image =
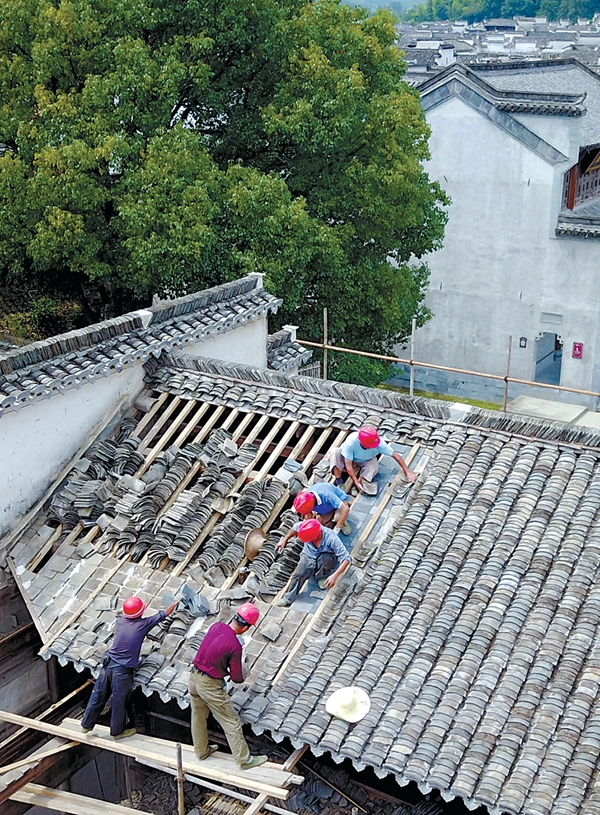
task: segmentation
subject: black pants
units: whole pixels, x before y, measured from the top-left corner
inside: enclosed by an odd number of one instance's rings
[[[120,666],[109,666],[102,669],[96,681],[82,720],[82,727],[89,729],[93,728],[97,722],[108,699],[112,695],[110,732],[111,736],[117,736],[125,730],[128,710],[128,699],[133,686],[133,669]]]

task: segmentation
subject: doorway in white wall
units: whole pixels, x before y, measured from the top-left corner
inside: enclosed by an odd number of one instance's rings
[[[535,346],[536,354],[535,373],[534,380],[545,384],[560,385],[563,345],[562,340],[556,333],[544,332],[537,337]]]

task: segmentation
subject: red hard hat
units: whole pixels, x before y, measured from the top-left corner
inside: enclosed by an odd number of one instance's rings
[[[297,532],[299,539],[303,542],[312,542],[318,539],[322,532],[322,528],[320,522],[314,518],[300,523]]]
[[[123,616],[129,619],[134,619],[140,617],[146,609],[146,603],[138,597],[133,596],[125,600],[123,604]]]
[[[250,625],[255,625],[260,616],[260,611],[253,603],[245,603],[238,607],[235,613],[246,622]]]
[[[307,515],[313,511],[315,504],[315,497],[311,492],[305,491],[299,493],[294,500],[293,505],[295,510],[302,515]]]
[[[376,448],[380,443],[380,438],[375,428],[369,425],[365,425],[358,430],[358,440],[363,447],[369,449]]]

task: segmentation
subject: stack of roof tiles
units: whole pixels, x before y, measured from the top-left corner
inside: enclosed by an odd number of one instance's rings
[[[299,343],[293,339],[291,331],[283,329],[268,337],[267,344],[267,359],[269,368],[282,372],[286,372],[307,364],[312,357],[312,351],[304,347]]]

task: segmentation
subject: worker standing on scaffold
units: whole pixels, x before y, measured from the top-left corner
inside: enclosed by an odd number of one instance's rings
[[[150,630],[174,611],[179,601],[175,600],[170,606],[147,618],[142,617],[147,604],[138,597],[130,597],[123,603],[123,614],[116,622],[113,643],[104,658],[101,671],[97,679],[82,720],[81,726],[84,733],[90,732],[96,724],[108,699],[112,693],[110,733],[113,738],[120,739],[133,735],[137,732],[133,727],[126,729],[126,716],[127,701],[132,689],[135,669],[138,667],[141,648],[144,638]]]
[[[229,623],[215,622],[207,632],[194,659],[189,681],[189,691],[191,699],[191,718],[192,738],[196,755],[202,761],[218,750],[218,745],[208,743],[207,719],[210,711],[223,729],[234,758],[243,771],[259,766],[269,760],[266,755],[251,756],[242,728],[242,723],[231,702],[224,685],[224,680],[228,675],[235,684],[244,682],[241,660],[243,647],[237,637],[247,632],[258,620],[260,615],[259,609],[251,603],[245,603],[236,609],[233,620]]]

